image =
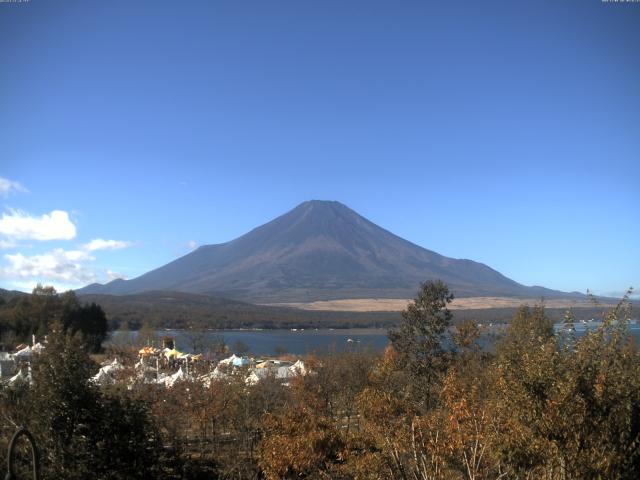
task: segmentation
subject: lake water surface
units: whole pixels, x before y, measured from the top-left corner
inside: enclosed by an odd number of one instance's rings
[[[294,331],[286,329],[258,330],[230,330],[200,331],[194,332],[182,330],[160,330],[155,333],[160,338],[166,336],[175,338],[177,350],[188,352],[193,352],[193,337],[197,337],[206,344],[221,339],[232,349],[237,342],[241,342],[248,347],[249,352],[254,355],[272,355],[278,351],[285,351],[292,354],[301,355],[314,352],[320,353],[333,350],[342,351],[349,349],[363,350],[370,349],[378,351],[384,349],[388,342],[387,329],[373,328],[357,328],[353,329],[307,329]],[[594,323],[586,324],[576,323],[575,328],[575,336],[579,337],[591,329],[596,328]],[[640,344],[640,325],[632,324],[630,328],[632,334]],[[492,326],[487,329],[491,337],[500,333],[502,327]],[[137,332],[129,332],[133,339]],[[556,330],[561,327],[557,323]]]

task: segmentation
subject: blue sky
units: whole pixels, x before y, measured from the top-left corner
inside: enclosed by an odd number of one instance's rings
[[[640,285],[640,53],[640,3],[604,3],[599,0],[444,2],[418,1],[107,1],[32,0],[26,3],[0,3],[0,178],[0,287],[28,290],[38,281],[63,289],[119,276],[134,277],[188,252],[195,245],[228,241],[309,199],[336,199],[400,236],[444,255],[481,261],[524,284],[609,294]]]

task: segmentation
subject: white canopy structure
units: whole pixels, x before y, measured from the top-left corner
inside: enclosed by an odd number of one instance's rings
[[[135,374],[135,378],[144,383],[156,383],[156,370],[153,366],[147,365],[142,359],[134,365]]]
[[[304,376],[307,374],[307,370],[302,360],[297,360],[294,364],[289,367],[289,373],[292,377],[293,376],[299,375]]]
[[[118,371],[124,368],[122,364],[116,358],[111,362],[106,363],[99,369],[98,373],[91,378],[91,382],[101,385],[113,384],[115,381],[113,374]]]
[[[249,385],[253,385],[267,378],[274,378],[277,380],[286,381],[290,378],[299,375],[305,375],[306,371],[303,362],[299,360],[293,365],[288,362],[275,360],[270,360],[261,363],[256,368],[252,369],[251,373],[246,377],[245,382]]]
[[[115,383],[115,381],[113,377],[106,372],[101,368],[96,375],[95,375],[91,378],[91,382],[92,382],[98,385],[106,385]]]
[[[7,383],[11,385],[22,382],[24,380],[24,376],[22,373],[22,371],[17,371],[19,372],[9,379]]]
[[[234,359],[233,365],[239,367],[246,366],[250,365],[251,361],[246,357],[241,357],[235,360]]]
[[[104,372],[110,374],[120,370],[124,368],[122,364],[120,363],[119,362],[117,358],[115,358],[112,362],[107,364],[100,369],[104,371]]]
[[[27,359],[31,358],[33,352],[31,347],[27,346],[28,347],[25,347],[13,354],[13,358],[17,360],[20,359]]]
[[[259,370],[253,370],[247,377],[244,382],[248,385],[254,385],[258,383],[262,378],[263,377],[257,373],[261,371]]]
[[[233,354],[229,357],[219,361],[218,364],[221,365],[233,365],[233,362],[241,357],[238,357],[234,354]]]
[[[31,378],[30,374],[26,375],[23,374],[21,370],[20,369],[17,374],[10,378],[7,383],[10,385],[14,385],[24,383],[26,382],[31,383]]]
[[[188,378],[184,371],[183,370],[181,366],[178,371],[175,373],[169,376],[164,378],[164,383],[166,387],[170,388],[177,382],[185,380]]]
[[[225,379],[229,378],[229,375],[220,369],[216,367],[213,371],[198,377],[198,381],[199,381],[207,388],[209,388],[214,380],[218,380]]]
[[[230,365],[238,367],[247,366],[251,363],[250,359],[247,357],[240,357],[233,354],[229,357],[219,361],[218,365]]]

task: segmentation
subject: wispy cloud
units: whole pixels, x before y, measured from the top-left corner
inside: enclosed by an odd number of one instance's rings
[[[192,250],[196,248],[198,245],[198,243],[194,240],[189,240],[191,241],[187,242],[187,247]]]
[[[96,281],[96,276],[92,269],[87,264],[95,259],[87,251],[81,250],[65,250],[60,247],[46,253],[26,256],[21,253],[3,255],[8,264],[0,269],[0,277],[14,281],[27,280],[49,284],[53,282],[61,282],[68,285],[84,285]]]
[[[11,210],[8,212],[3,213],[0,219],[0,236],[3,236],[10,240],[37,240],[41,241],[58,240],[69,240],[75,238],[76,234],[76,227],[70,219],[67,211],[55,210],[48,214],[44,214],[40,216],[33,216],[25,212],[18,210]]]
[[[0,177],[0,197],[7,198],[11,195],[18,193],[26,193],[29,191],[19,182]]]
[[[17,247],[19,245],[16,243],[11,241],[5,240],[0,239],[0,249],[9,249]]]
[[[133,243],[128,241],[114,240],[107,240],[98,238],[92,240],[88,243],[82,246],[83,249],[88,251],[109,250],[117,250],[127,248],[133,245]]]

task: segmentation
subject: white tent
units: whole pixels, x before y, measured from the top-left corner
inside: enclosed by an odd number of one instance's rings
[[[245,380],[246,385],[254,385],[258,383],[262,378],[262,376],[257,373],[261,371],[259,370],[253,370]]]
[[[156,368],[149,365],[145,364],[143,360],[138,361],[134,366],[135,372],[135,378],[142,381],[144,383],[156,383]]]
[[[112,362],[107,364],[100,369],[100,370],[105,372],[103,373],[111,374],[124,368],[123,365],[115,358]]]
[[[251,363],[248,357],[238,357],[233,361],[233,365],[238,367],[247,366]]]
[[[10,385],[14,385],[19,383],[23,383],[27,378],[22,372],[22,370],[21,370],[12,377],[11,377],[7,383]]]
[[[31,372],[30,372],[25,375],[22,371],[23,370],[18,370],[18,373],[17,373],[7,381],[8,386],[9,385],[17,385],[23,383],[28,383],[30,386],[33,382],[31,379]]]
[[[231,355],[231,356],[222,360],[220,360],[218,364],[221,365],[233,365],[235,361],[240,359],[240,357],[238,357],[234,354]]]
[[[183,370],[181,366],[178,371],[175,373],[169,376],[164,379],[164,383],[166,387],[172,387],[176,382],[185,380],[187,379],[187,375],[186,375]]]
[[[244,381],[250,385],[254,385],[260,381],[270,377],[280,380],[287,380],[291,376],[295,375],[290,370],[290,366],[279,366],[281,367],[263,368],[254,368]]]
[[[116,381],[113,377],[114,373],[123,369],[123,365],[115,358],[112,362],[108,362],[101,367],[96,375],[94,375],[91,379],[92,382],[100,385],[112,384]]]
[[[27,346],[12,355],[14,359],[27,359],[31,357],[32,355],[32,351],[31,347]]]
[[[231,356],[225,359],[219,361],[218,365],[232,365],[238,367],[250,365],[250,361],[248,357],[240,357],[233,354]]]
[[[307,370],[302,360],[297,360],[293,365],[289,367],[289,374],[292,376],[300,375],[303,376],[307,374]]]
[[[92,382],[98,385],[102,385],[113,384],[115,381],[111,375],[109,375],[109,373],[104,370],[105,366],[98,371],[98,373],[91,378],[91,382]]]
[[[220,380],[229,378],[229,375],[222,370],[216,367],[213,371],[202,375],[197,379],[207,388],[209,388],[214,380]]]

